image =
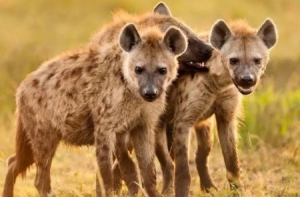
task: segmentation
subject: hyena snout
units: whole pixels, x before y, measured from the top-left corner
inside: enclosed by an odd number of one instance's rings
[[[243,87],[250,87],[256,84],[256,77],[252,74],[242,74],[244,75],[240,75],[239,78],[239,84]]]
[[[257,76],[249,72],[245,72],[247,73],[242,73],[236,76],[234,80],[236,86],[241,93],[245,95],[252,93],[255,88],[257,81]]]
[[[147,101],[151,102],[155,100],[156,100],[157,96],[158,98],[159,93],[158,88],[153,85],[148,85],[144,87],[141,90],[141,94],[143,98]]]

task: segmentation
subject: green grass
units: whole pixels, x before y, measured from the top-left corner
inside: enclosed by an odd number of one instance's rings
[[[244,98],[244,118],[239,134],[239,154],[241,162],[241,176],[245,196],[299,196],[300,142],[300,52],[299,21],[300,0],[267,0],[263,1],[255,0],[251,1],[243,0],[238,1],[230,0],[199,1],[195,0],[177,2],[166,0],[174,16],[178,17],[197,30],[208,30],[217,19],[222,18],[227,21],[239,18],[245,18],[253,27],[258,27],[266,17],[271,17],[277,25],[279,34],[279,40],[277,45],[271,52],[271,61],[259,88],[256,92]],[[123,1],[119,0],[101,1],[97,0],[85,2],[78,0],[63,0],[59,1],[41,0],[0,0],[0,91],[0,191],[1,193],[6,170],[5,159],[14,152],[14,114],[15,106],[14,95],[19,83],[24,79],[26,75],[38,67],[42,62],[63,51],[84,45],[101,26],[111,20],[110,12],[119,8],[123,8],[131,13],[139,13],[150,11],[157,2],[153,0],[141,3],[133,0]],[[53,162],[52,175],[52,184],[55,192],[60,196],[94,196],[95,190],[95,161],[93,148],[73,148],[61,146],[58,150]],[[226,196],[230,195],[225,175],[223,160],[217,140],[210,160],[211,174],[220,191],[214,191],[214,196]],[[15,191],[17,196],[38,196],[33,185],[35,172],[34,166],[25,180],[18,179]],[[192,180],[191,189],[192,196],[206,196],[199,190],[199,180],[191,157]],[[160,170],[157,182],[161,183]],[[192,157],[194,144],[191,145],[191,153]]]

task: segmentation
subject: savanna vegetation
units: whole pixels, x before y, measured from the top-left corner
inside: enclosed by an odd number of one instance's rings
[[[279,41],[270,54],[271,59],[264,77],[257,91],[244,98],[244,117],[240,124],[239,135],[239,153],[241,164],[241,177],[245,196],[300,196],[300,65],[300,28],[299,21],[300,0],[263,0],[241,1],[227,0],[199,1],[194,0],[184,1],[177,1],[165,0],[174,15],[183,20],[190,26],[199,31],[207,31],[217,19],[223,18],[227,21],[235,19],[246,19],[253,27],[258,27],[266,17],[272,18],[277,25],[279,34]],[[82,46],[89,41],[90,37],[104,24],[111,21],[111,12],[117,9],[124,9],[131,13],[149,12],[158,2],[153,0],[145,2],[130,0],[125,1],[117,0],[104,1],[96,0],[90,1],[68,0],[53,1],[47,0],[0,0],[0,168],[0,192],[2,192],[4,177],[7,169],[5,161],[14,151],[14,129],[15,91],[21,81],[44,61],[63,51]],[[93,147],[74,148],[62,145],[57,152],[52,166],[52,185],[57,196],[95,196],[95,163]],[[213,192],[214,196],[227,196],[231,194],[226,180],[224,164],[217,138],[215,136],[215,144],[210,161],[211,172],[219,190]],[[27,175],[27,180],[18,179],[15,191],[17,197],[38,196],[33,184],[35,172],[31,170]],[[191,196],[207,196],[200,191],[199,180],[193,161],[194,155],[193,137],[190,152],[192,175]],[[159,169],[158,179],[159,183],[161,179]],[[127,192],[124,186],[124,194]]]

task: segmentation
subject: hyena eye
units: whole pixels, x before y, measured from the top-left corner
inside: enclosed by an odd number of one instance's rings
[[[167,69],[165,68],[159,68],[158,70],[161,75],[165,75],[167,73]]]
[[[258,65],[259,64],[261,64],[261,60],[263,59],[259,58],[254,58],[254,63]]]
[[[138,74],[142,74],[142,73],[144,70],[144,68],[137,66],[135,68],[135,73]]]
[[[230,58],[229,61],[231,65],[235,65],[239,63],[239,59],[237,58]]]

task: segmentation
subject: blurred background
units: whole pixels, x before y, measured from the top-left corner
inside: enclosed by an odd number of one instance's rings
[[[300,25],[300,0],[238,0],[195,0],[183,1],[165,0],[171,11],[173,16],[182,20],[197,31],[208,31],[217,19],[228,21],[236,19],[245,19],[254,27],[259,27],[267,17],[272,18],[277,26],[279,34],[279,41],[270,54],[271,60],[261,83],[257,91],[244,98],[244,119],[240,127],[239,146],[243,154],[247,155],[247,151],[266,150],[265,157],[272,153],[275,158],[277,153],[290,165],[299,169],[300,165]],[[15,96],[15,92],[18,85],[30,72],[34,70],[44,61],[64,51],[81,46],[87,43],[92,35],[100,29],[102,25],[111,21],[111,12],[118,9],[123,9],[131,13],[137,14],[151,11],[158,1],[154,0],[143,1],[123,0],[96,1],[64,0],[57,1],[49,0],[0,0],[0,162],[0,172],[4,177],[5,167],[5,159],[13,153]],[[0,179],[0,189],[2,184]]]

